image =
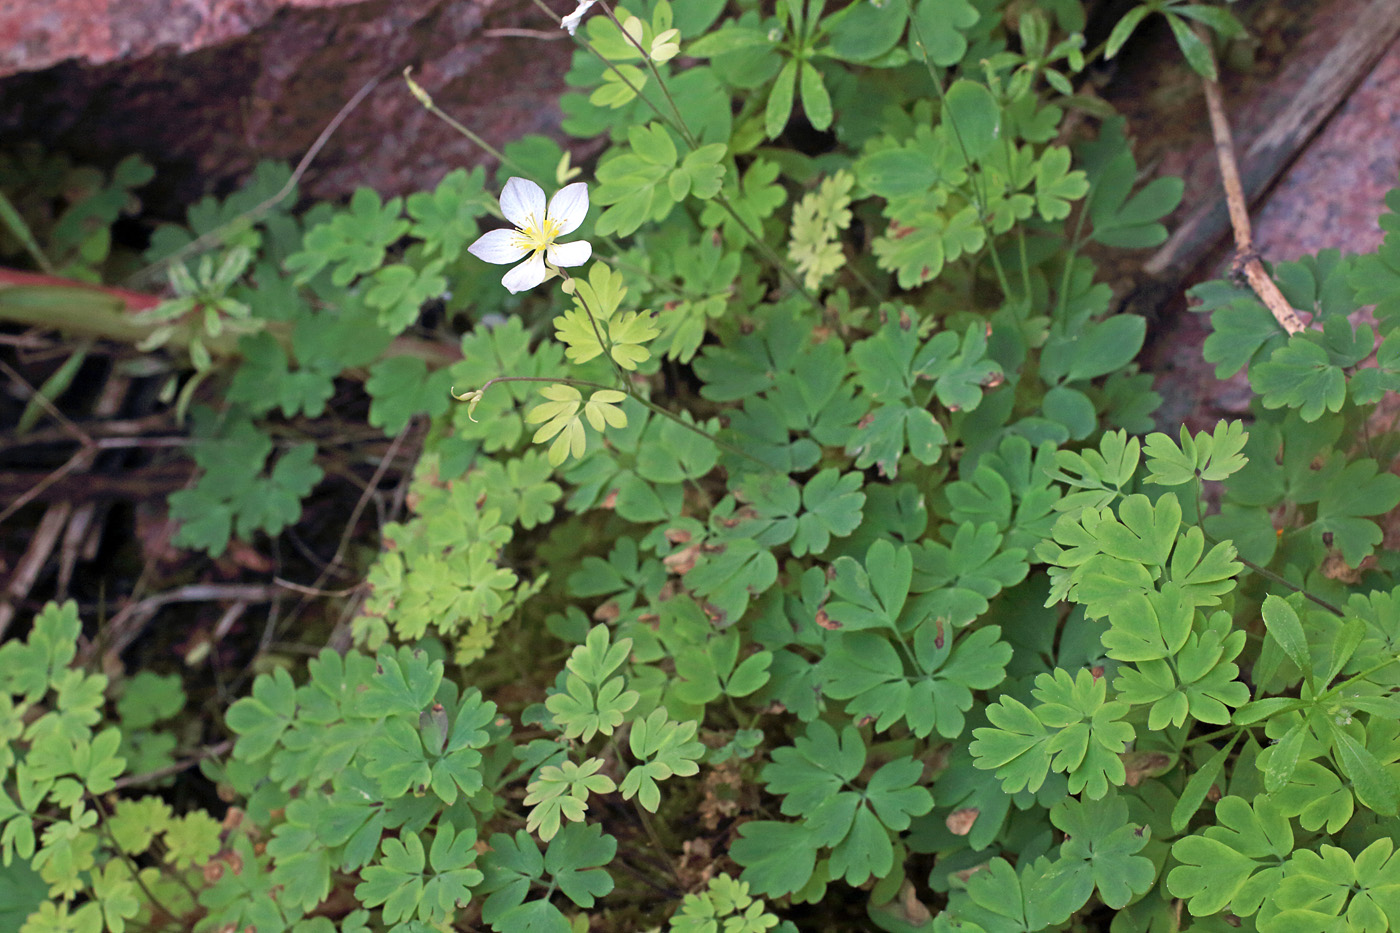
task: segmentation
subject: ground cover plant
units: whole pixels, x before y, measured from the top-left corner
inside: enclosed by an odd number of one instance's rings
[[[74,603],[50,604],[0,649],[0,929],[59,931],[706,931],[1380,931],[1400,927],[1400,861],[1394,854],[1400,768],[1400,599],[1382,517],[1400,503],[1392,413],[1377,409],[1400,379],[1400,189],[1389,196],[1380,251],[1278,264],[1270,278],[1305,324],[1294,333],[1243,283],[1213,281],[1194,290],[1215,331],[1205,349],[1223,379],[1245,368],[1256,399],[1251,419],[1198,433],[1153,431],[1158,396],[1136,364],[1145,321],[1118,312],[1087,251],[1155,246],[1182,191],[1175,178],[1142,184],[1123,121],[1078,88],[1086,63],[1116,52],[1146,15],[1164,15],[1192,67],[1213,80],[1212,38],[1239,30],[1224,7],[1154,0],[1128,13],[1101,49],[1085,49],[1080,0],[933,0],[839,3],[631,0],[562,11],[578,46],[563,107],[567,133],[605,146],[587,167],[541,136],[504,144],[497,173],[452,169],[433,192],[289,210],[290,169],[265,165],[242,190],[156,232],[144,260],[168,275],[171,298],[132,319],[48,285],[0,289],[0,314],[21,322],[36,304],[61,323],[181,362],[167,401],[188,422],[199,479],[169,498],[181,546],[214,554],[294,528],[328,458],[315,429],[347,382],[362,382],[366,424],[391,439],[427,422],[405,513],[345,558],[365,580],[346,628],[309,616],[296,652],[264,650],[242,660],[251,675],[204,734],[175,728],[192,686],[176,672],[98,668],[78,648],[104,634]],[[0,165],[5,253],[76,280],[119,274],[107,231],[148,175],[136,161],[75,186],[43,181],[74,169],[19,152]],[[424,308],[441,301],[461,358],[427,350]],[[163,790],[173,779],[217,790],[218,798]]]

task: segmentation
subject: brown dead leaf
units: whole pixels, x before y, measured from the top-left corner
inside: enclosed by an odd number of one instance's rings
[[[928,908],[918,898],[917,893],[912,883],[907,878],[901,885],[900,893],[896,899],[900,907],[904,919],[913,926],[918,927],[932,920],[932,915]]]
[[[1377,562],[1374,555],[1369,555],[1362,560],[1358,567],[1354,568],[1347,564],[1340,550],[1333,549],[1328,552],[1321,569],[1325,577],[1348,584],[1354,584],[1359,583],[1364,572],[1375,566]]]
[[[1135,752],[1123,753],[1119,756],[1125,767],[1127,787],[1137,787],[1143,779],[1159,776],[1171,770],[1176,765],[1176,757],[1162,752]]]
[[[945,824],[951,833],[958,836],[965,836],[971,831],[981,811],[973,806],[957,810],[949,814],[945,820]]]
[[[698,543],[683,548],[663,558],[663,563],[669,572],[682,576],[693,569],[701,552],[701,547]]]

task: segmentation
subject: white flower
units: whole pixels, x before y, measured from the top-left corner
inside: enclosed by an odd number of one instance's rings
[[[589,204],[586,183],[579,182],[568,185],[557,192],[547,205],[543,190],[532,181],[512,176],[504,187],[500,200],[502,214],[517,228],[493,230],[484,234],[467,248],[470,253],[487,262],[495,264],[507,264],[526,259],[503,276],[502,282],[510,292],[515,293],[538,286],[548,275],[547,268],[580,266],[591,257],[591,246],[586,240],[559,244],[556,239],[579,228],[587,213]]]
[[[564,17],[561,21],[561,28],[566,29],[571,36],[575,35],[576,30],[584,16],[588,11],[596,2],[596,0],[580,0],[574,12]]]

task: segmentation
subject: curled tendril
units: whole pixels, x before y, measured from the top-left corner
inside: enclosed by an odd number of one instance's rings
[[[434,105],[432,99],[426,91],[411,77],[412,67],[411,66],[404,68],[403,76],[413,96],[425,107],[431,109]]]
[[[477,422],[473,415],[475,409],[482,399],[485,388],[466,392],[458,396],[451,388],[450,393],[455,400],[469,402],[467,412],[470,421]]]

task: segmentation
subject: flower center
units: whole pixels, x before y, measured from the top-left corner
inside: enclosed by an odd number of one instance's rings
[[[536,222],[533,217],[527,225],[519,230],[519,234],[515,243],[521,248],[533,251],[539,251],[544,250],[554,243],[560,232],[560,223],[552,218],[546,217],[543,222]]]

